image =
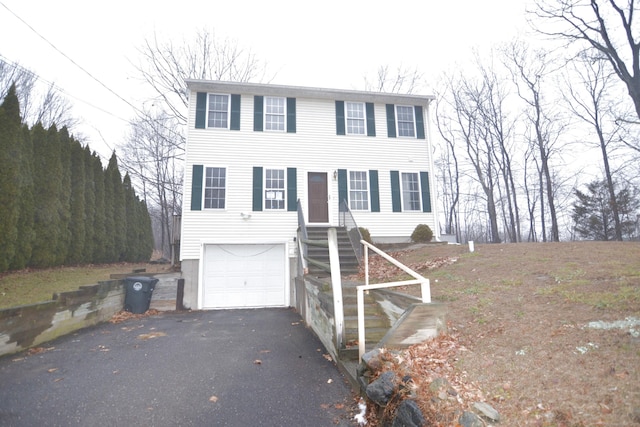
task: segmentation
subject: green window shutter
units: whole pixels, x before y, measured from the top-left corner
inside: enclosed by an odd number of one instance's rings
[[[367,103],[365,104],[366,110],[367,133],[368,136],[375,137],[376,135],[375,125],[374,104],[372,103]]]
[[[348,186],[347,169],[338,169],[338,194],[340,210],[342,213],[343,209],[342,204],[343,200],[348,206]]]
[[[423,212],[431,212],[431,204],[429,186],[429,181],[428,172],[420,172],[420,178],[422,198],[422,207]]]
[[[392,104],[386,104],[387,127],[388,133],[388,137],[391,138],[395,138],[396,136],[395,112],[395,106]]]
[[[231,113],[230,130],[240,130],[240,118],[241,100],[241,96],[231,94]]]
[[[344,101],[335,101],[336,109],[336,135],[345,135],[346,133],[345,124],[345,120]]]
[[[297,211],[297,172],[296,168],[287,168],[287,211]]]
[[[286,98],[287,108],[287,133],[296,133],[296,98]]]
[[[399,171],[390,171],[391,183],[392,207],[392,212],[402,212],[401,205],[401,197],[400,188]]]
[[[379,189],[378,174],[378,170],[369,170],[370,199],[371,212],[380,212]]]
[[[415,106],[416,128],[417,138],[420,139],[425,139],[425,130],[423,114],[423,110],[422,106]]]
[[[202,204],[203,173],[203,165],[193,165],[192,172],[192,181],[191,204],[191,210],[201,210]]]
[[[263,96],[254,96],[254,131],[263,131],[263,108],[264,100]]]
[[[206,112],[207,94],[202,92],[198,92],[196,102],[196,111],[195,128],[200,129],[204,129],[206,126]]]
[[[263,167],[253,167],[253,211],[263,211],[263,193]]]

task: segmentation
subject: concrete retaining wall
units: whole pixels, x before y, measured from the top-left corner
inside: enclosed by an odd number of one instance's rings
[[[14,353],[56,338],[82,328],[106,321],[123,308],[125,293],[124,281],[120,280],[109,280],[94,285],[82,286],[78,290],[54,294],[53,300],[39,303],[0,310],[0,355]]]

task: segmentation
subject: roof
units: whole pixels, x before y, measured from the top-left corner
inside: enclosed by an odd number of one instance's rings
[[[259,95],[319,99],[324,99],[380,103],[422,105],[427,106],[436,98],[432,95],[422,95],[400,94],[352,90],[321,88],[241,82],[232,82],[212,80],[185,79],[188,89],[198,92],[218,92],[240,94],[252,94]]]

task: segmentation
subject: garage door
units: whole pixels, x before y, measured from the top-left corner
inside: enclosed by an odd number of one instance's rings
[[[286,284],[286,257],[284,244],[225,244],[223,245],[206,245],[204,250],[203,295],[203,308],[230,308],[284,306],[286,302],[285,296]]]

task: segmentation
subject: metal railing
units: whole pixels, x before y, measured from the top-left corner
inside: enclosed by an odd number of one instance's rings
[[[339,208],[339,226],[345,228],[349,237],[354,252],[359,263],[362,264],[363,254],[363,247],[360,243],[362,236],[358,226],[348,206],[347,201],[343,199],[340,203]]]
[[[359,360],[361,360],[366,348],[365,333],[364,304],[364,291],[417,284],[421,284],[421,298],[423,303],[431,303],[430,285],[430,281],[426,278],[411,269],[368,242],[361,240],[360,242],[364,248],[365,284],[356,286],[357,294],[358,326],[358,340]],[[413,277],[416,278],[413,280],[401,281],[370,285],[369,279],[368,250],[371,249],[383,258]]]

